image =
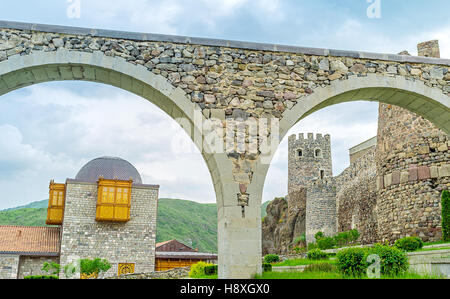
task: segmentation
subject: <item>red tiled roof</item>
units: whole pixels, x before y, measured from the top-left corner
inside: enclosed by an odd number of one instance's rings
[[[58,255],[60,250],[60,227],[35,227],[13,226],[0,226],[0,253],[8,253],[26,255],[38,255],[42,256],[53,255]]]
[[[159,242],[161,243],[156,243],[156,248],[157,248],[170,242],[175,241],[177,240],[168,240],[170,241]]]

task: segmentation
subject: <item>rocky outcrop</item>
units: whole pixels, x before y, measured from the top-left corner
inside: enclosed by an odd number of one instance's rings
[[[271,202],[266,208],[267,216],[263,219],[262,228],[262,245],[263,255],[271,253],[282,254],[288,254],[295,245],[296,241],[301,235],[305,233],[306,203],[306,189],[301,189],[291,193],[285,198],[278,198]]]

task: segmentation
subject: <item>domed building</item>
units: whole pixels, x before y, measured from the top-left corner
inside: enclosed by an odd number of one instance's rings
[[[0,227],[1,240],[0,245],[0,278],[22,278],[28,275],[43,274],[41,269],[44,262],[54,262],[64,266],[82,259],[106,258],[111,264],[112,268],[101,276],[106,277],[137,272],[142,273],[152,272],[155,268],[156,222],[159,186],[144,184],[138,170],[126,160],[116,157],[100,157],[89,162],[81,168],[74,179],[67,179],[63,185],[51,181],[49,189],[49,203],[46,224],[50,227]],[[2,274],[2,263],[7,263],[10,270]],[[59,278],[65,278],[65,274],[61,272]]]
[[[115,179],[122,180],[132,180],[136,184],[142,184],[142,180],[140,175],[136,168],[132,164],[127,161],[117,157],[100,157],[89,162],[81,168],[77,175],[76,174],[75,180],[79,181],[88,182],[96,182],[100,177],[111,180]]]

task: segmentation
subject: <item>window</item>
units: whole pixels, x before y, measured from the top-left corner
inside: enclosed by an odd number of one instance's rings
[[[325,176],[325,171],[324,170],[320,170],[320,179],[323,180]]]
[[[46,224],[49,225],[62,225],[63,219],[64,210],[65,194],[65,184],[57,184],[52,180],[49,187],[49,201],[47,213],[47,217]]]
[[[321,149],[316,149],[315,152],[315,157],[318,158],[322,158],[322,153]]]
[[[297,152],[297,156],[299,157],[303,157],[303,149],[298,149]]]
[[[100,221],[126,222],[130,220],[130,209],[132,181],[107,180],[100,178],[98,184],[98,200],[97,205],[96,220]]]

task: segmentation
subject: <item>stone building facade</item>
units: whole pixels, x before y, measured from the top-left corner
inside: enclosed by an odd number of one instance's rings
[[[93,183],[73,180],[67,180],[67,188],[64,218],[61,241],[61,264],[65,265],[73,262],[73,258],[106,258],[112,265],[110,270],[102,275],[106,277],[118,275],[118,264],[135,264],[135,271],[141,273],[153,272],[155,268],[155,251],[158,186],[137,184],[133,184],[131,198],[130,221],[124,223],[116,222],[96,222],[97,184]]]
[[[128,274],[133,272],[146,273],[155,272],[156,223],[159,186],[142,184],[141,178],[137,170],[129,163],[123,159],[111,157],[102,157],[89,162],[80,170],[75,179],[67,179],[64,185],[64,198],[60,223],[54,227],[0,227],[0,279],[22,278],[29,275],[46,275],[41,269],[45,262],[54,262],[61,265],[60,278],[65,278],[64,267],[81,259],[87,259],[100,258],[108,260],[112,267],[106,273],[102,273],[98,278],[113,276],[121,274],[121,269],[125,267]],[[104,215],[99,212],[102,207],[112,208],[114,218],[120,209],[126,210],[129,214],[119,221],[103,219]],[[103,187],[99,184],[101,180],[108,180],[114,183],[129,183],[131,187],[125,192],[123,186],[119,191],[119,187]],[[50,218],[56,225],[55,219],[50,217],[52,209],[52,193],[50,193],[48,222]],[[118,199],[118,193],[124,200],[127,193],[128,203],[121,205]],[[110,200],[105,205],[103,199]],[[101,188],[108,188],[107,193]]]

